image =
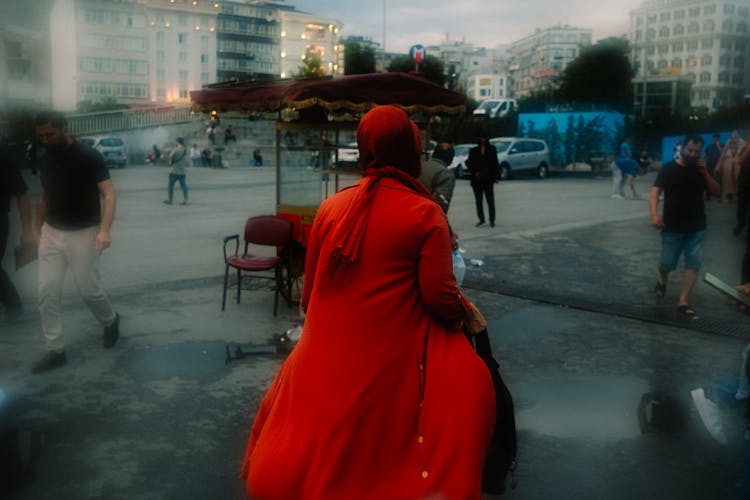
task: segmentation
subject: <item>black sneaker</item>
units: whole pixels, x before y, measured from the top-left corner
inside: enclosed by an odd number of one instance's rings
[[[119,314],[116,313],[114,322],[110,325],[104,328],[103,339],[103,346],[106,348],[110,348],[114,347],[117,342],[119,338]]]
[[[61,352],[49,351],[44,357],[33,365],[32,369],[32,373],[36,374],[52,370],[56,368],[64,366],[68,362],[64,351]]]
[[[163,203],[167,205],[171,205],[174,203],[170,200],[164,200]]]

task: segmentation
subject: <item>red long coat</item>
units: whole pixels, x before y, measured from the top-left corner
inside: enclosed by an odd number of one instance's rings
[[[252,429],[242,474],[246,479],[248,495],[255,499],[383,500],[440,498],[451,500],[480,498],[482,465],[494,423],[495,396],[489,372],[458,329],[466,307],[453,277],[449,235],[446,220],[438,204],[408,189],[395,179],[380,180],[357,264],[340,283],[327,277],[325,270],[331,249],[327,238],[359,187],[355,185],[329,198],[318,211],[308,247],[303,304],[308,309],[301,340],[281,368],[261,405]]]

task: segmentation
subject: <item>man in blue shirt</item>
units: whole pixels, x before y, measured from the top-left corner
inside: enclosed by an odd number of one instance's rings
[[[632,159],[631,140],[630,138],[626,136],[620,146],[620,151],[619,158],[626,159]]]
[[[612,163],[613,177],[613,193],[610,198],[621,200],[625,198],[624,187],[626,180],[631,190],[633,199],[641,199],[635,189],[634,180],[637,175],[643,175],[646,171],[636,161],[628,158],[618,158]]]

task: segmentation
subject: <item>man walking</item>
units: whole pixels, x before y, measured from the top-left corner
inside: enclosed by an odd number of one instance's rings
[[[11,156],[8,151],[4,151],[1,156],[6,159],[5,163],[0,166],[0,209],[2,213],[0,217],[0,264],[6,249],[9,235],[10,223],[9,216],[11,196],[16,198],[21,225],[21,243],[25,246],[34,246],[34,239],[31,220],[31,211],[29,198],[27,192],[28,188],[15,165],[12,161],[6,160]],[[18,292],[6,272],[0,266],[0,302],[5,308],[6,319],[11,321],[17,318],[24,312]]]
[[[470,174],[471,178],[470,182],[474,193],[478,220],[477,227],[485,224],[485,219],[483,207],[483,196],[487,199],[490,223],[491,228],[495,226],[495,208],[493,187],[495,182],[499,181],[499,165],[495,147],[489,143],[485,134],[481,133],[478,137],[478,145],[470,150],[469,155],[465,163]]]
[[[183,197],[182,205],[186,207],[189,203],[188,194],[188,189],[186,184],[187,160],[187,152],[185,146],[185,142],[182,137],[178,137],[174,147],[169,156],[169,164],[172,168],[169,174],[168,187],[168,199],[163,202],[164,204],[173,205],[174,189],[174,183],[179,182],[182,191]]]
[[[37,135],[46,151],[40,159],[42,192],[38,204],[35,227],[39,243],[39,304],[47,353],[31,370],[38,374],[67,364],[63,338],[61,298],[66,271],[70,268],[79,292],[87,306],[103,327],[103,344],[105,348],[113,348],[119,337],[119,317],[114,310],[107,295],[100,285],[99,266],[100,253],[111,246],[110,230],[114,217],[116,202],[115,190],[102,157],[98,152],[75,141],[70,135],[65,117],[60,112],[40,112],[35,121]]]
[[[655,288],[656,296],[663,297],[666,293],[668,274],[675,269],[680,256],[684,254],[685,269],[682,286],[677,305],[677,311],[688,317],[696,317],[696,311],[689,303],[689,297],[695,283],[698,271],[702,264],[706,221],[704,195],[706,191],[717,196],[720,192],[720,186],[709,174],[704,160],[701,155],[704,140],[698,135],[690,135],[682,142],[679,158],[664,165],[658,174],[651,192],[649,203],[652,224],[654,228],[661,230],[661,254],[659,264],[659,274]],[[663,215],[659,216],[658,210],[659,196],[664,193]]]
[[[447,168],[451,163],[455,154],[452,146],[447,143],[439,143],[435,147],[430,160],[426,161],[423,165],[421,174],[419,180],[433,196],[435,200],[443,210],[447,214],[455,185],[455,173]]]

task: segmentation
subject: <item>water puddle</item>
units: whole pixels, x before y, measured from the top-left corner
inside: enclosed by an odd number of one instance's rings
[[[542,434],[558,438],[581,438],[599,440],[617,440],[637,437],[641,434],[639,426],[638,409],[643,394],[649,391],[649,384],[644,380],[633,377],[597,376],[588,378],[583,377],[546,379],[514,385],[512,389],[517,402],[516,422],[518,430],[529,430]]]
[[[174,378],[180,378],[207,381],[219,379],[227,374],[227,368],[225,364],[226,355],[224,342],[186,342],[182,343],[147,347],[130,350],[123,354],[118,361],[119,367],[132,374],[137,381],[150,381]]]

